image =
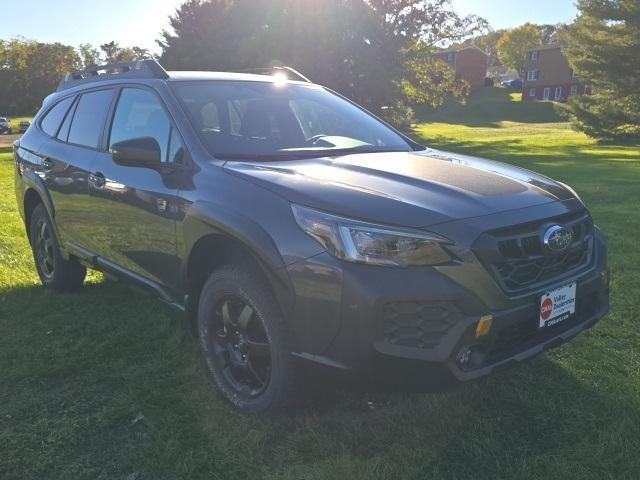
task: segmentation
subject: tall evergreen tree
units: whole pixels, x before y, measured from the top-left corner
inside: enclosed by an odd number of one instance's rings
[[[640,140],[640,2],[636,0],[578,0],[579,16],[566,35],[567,47],[565,51],[573,68],[580,74],[582,80],[592,87],[593,96],[574,96],[569,99],[566,109],[575,127],[593,137],[609,140],[616,139],[627,139]]]

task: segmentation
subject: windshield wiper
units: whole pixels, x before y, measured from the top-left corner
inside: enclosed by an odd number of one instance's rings
[[[269,154],[216,154],[215,157],[225,160],[271,161],[300,159],[330,157],[354,154],[371,153],[408,152],[412,150],[401,147],[379,147],[368,145],[341,149],[317,149],[281,151],[277,153]]]

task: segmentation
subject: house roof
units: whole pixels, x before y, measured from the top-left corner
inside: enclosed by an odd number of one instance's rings
[[[485,51],[478,47],[474,45],[468,45],[470,46],[466,46],[457,48],[452,48],[440,50],[435,53],[438,54],[455,53],[457,52],[469,49],[474,49],[479,51],[488,56],[488,55]]]
[[[550,50],[559,49],[563,48],[564,45],[557,43],[553,43],[555,44],[545,44],[534,47],[527,50],[527,52],[532,51]]]

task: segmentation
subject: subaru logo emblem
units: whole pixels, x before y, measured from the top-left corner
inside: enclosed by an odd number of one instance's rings
[[[553,252],[561,252],[567,249],[572,243],[573,237],[573,233],[570,229],[557,225],[551,227],[545,232],[543,240],[546,247]]]

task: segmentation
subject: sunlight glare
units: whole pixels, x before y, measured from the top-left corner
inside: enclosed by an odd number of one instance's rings
[[[273,81],[276,86],[279,87],[286,85],[288,78],[286,74],[282,72],[277,72],[273,74]]]

